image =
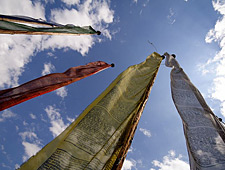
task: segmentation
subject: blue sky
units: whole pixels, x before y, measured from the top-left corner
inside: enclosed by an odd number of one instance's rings
[[[0,169],[14,169],[48,143],[68,126],[119,74],[131,65],[137,64],[145,60],[147,56],[156,50],[147,41],[154,43],[158,53],[163,54],[164,52],[175,53],[180,64],[191,80],[202,93],[209,105],[217,116],[224,118],[225,114],[225,20],[225,0],[219,0],[112,0],[92,0],[87,1],[77,0],[20,0],[0,0],[0,13],[8,15],[23,15],[50,20],[64,24],[73,24],[81,26],[90,25],[103,33],[99,36],[36,36],[14,35],[1,35],[0,44],[0,89],[13,87],[46,74],[56,72],[63,72],[71,67],[85,64],[89,62],[101,60],[110,63],[115,63],[116,67],[106,70],[56,91],[49,93],[0,112]],[[163,61],[148,101],[139,124],[131,147],[123,167],[124,170],[173,170],[188,169],[188,159],[181,120],[173,104],[170,92],[170,68],[166,68]]]

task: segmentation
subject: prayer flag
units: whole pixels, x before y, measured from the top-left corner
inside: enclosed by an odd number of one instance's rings
[[[69,69],[63,73],[55,73],[46,75],[28,82],[21,85],[17,87],[4,90],[0,90],[0,111],[4,110],[17,104],[21,103],[30,99],[41,95],[52,91],[72,83],[89,76],[94,74],[107,68],[113,66],[102,61],[98,61],[96,62],[92,62],[82,66],[73,67]]]
[[[109,170],[114,169],[120,169],[126,156],[128,149],[131,144],[135,130],[147,100],[159,68],[162,58],[159,54],[153,53],[142,63],[130,67],[118,76],[108,87],[105,91],[96,98],[72,124],[57,137],[48,144],[40,151],[21,166],[20,170],[25,170],[36,169],[40,170],[49,169],[85,169],[96,170],[105,169]]]
[[[20,16],[16,16],[0,15],[0,34],[22,34],[43,35],[70,35],[91,34],[98,34],[99,36],[100,32],[99,31],[95,31],[91,26],[82,26],[84,27],[75,26],[71,24],[64,25],[56,23],[51,22],[47,22],[43,20],[31,18],[32,17]],[[43,27],[36,27],[29,25],[25,25],[27,24],[31,24],[36,25],[40,25]],[[27,23],[23,24],[21,23]]]
[[[190,80],[174,57],[166,53],[166,66],[173,67],[171,74],[171,86],[172,96],[174,103],[181,118],[183,123],[184,134],[186,139],[187,150],[188,150],[190,166],[191,170],[225,170],[225,129],[224,125],[214,114],[206,103],[200,92],[198,90],[191,82]]]

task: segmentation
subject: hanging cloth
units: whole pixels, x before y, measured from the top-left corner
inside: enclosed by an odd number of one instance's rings
[[[0,34],[22,34],[41,35],[71,35],[90,34],[98,34],[99,36],[100,32],[99,31],[95,31],[91,26],[85,26],[83,27],[75,26],[71,24],[64,25],[56,23],[47,22],[42,20],[35,19],[30,17],[22,16],[18,16],[0,15]],[[37,27],[31,26],[26,24],[41,25],[43,27]],[[23,23],[27,23],[25,24],[21,24]]]
[[[98,61],[96,62],[89,63],[86,65],[74,67],[73,67],[69,69],[63,73],[55,73],[46,75],[28,82],[21,85],[17,87],[4,90],[0,90],[0,111],[1,111],[8,108],[28,100],[30,99],[41,95],[55,90],[59,88],[67,85],[92,75],[96,73],[112,66],[112,65],[106,63],[102,61]]]
[[[40,151],[35,156],[31,157],[28,161],[21,165],[21,170],[27,170],[36,169],[40,170],[49,169],[85,169],[98,170],[105,169],[109,170],[114,169],[121,169],[122,165],[127,153],[128,149],[131,144],[137,125],[143,110],[160,65],[162,58],[159,54],[153,53],[142,63],[130,67],[118,76],[100,96],[95,99],[73,123],[57,137],[48,144]]]
[[[225,130],[224,126],[214,114],[206,103],[200,92],[198,90],[191,82],[190,80],[178,63],[175,58],[167,53],[165,53],[166,59],[166,66],[173,68],[171,72],[171,88],[172,96],[174,103],[181,118],[183,123],[184,134],[186,139],[187,150],[188,150],[190,166],[191,170],[225,170]]]

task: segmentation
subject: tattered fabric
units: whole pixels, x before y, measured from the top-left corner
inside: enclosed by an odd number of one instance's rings
[[[181,117],[183,124],[184,131],[189,157],[190,166],[191,170],[225,170],[225,130],[224,126],[214,114],[208,106],[205,101],[201,94],[198,90],[191,82],[188,77],[175,59],[175,58],[167,54],[166,53],[167,58],[166,61],[166,65],[173,68],[171,72],[171,85],[172,97],[175,105]]]
[[[8,108],[20,103],[41,95],[52,91],[72,83],[101,71],[109,67],[111,67],[111,65],[106,63],[102,61],[96,61],[98,62],[93,62],[86,65],[81,66],[73,67],[69,69],[63,73],[57,73],[49,74],[28,82],[17,87],[4,90],[0,90],[0,111],[1,111]]]
[[[0,15],[0,34],[23,34],[42,35],[71,35],[90,34],[100,34],[100,32],[99,31],[95,31],[91,26],[85,26],[81,27],[72,25],[73,24],[63,25],[55,23],[50,23],[45,21],[41,21],[33,18],[22,16],[14,16]],[[36,27],[27,25],[21,23],[25,23],[37,25],[42,25],[42,27]]]
[[[139,120],[159,68],[162,58],[159,54],[153,52],[143,63],[136,65],[130,67],[118,76],[100,96],[84,110],[84,112],[63,132],[40,151],[21,166],[20,170],[25,170],[36,169],[40,170],[49,169],[65,169],[69,170],[76,169],[83,169],[98,170],[105,169],[109,170],[114,169],[120,169],[125,158]]]

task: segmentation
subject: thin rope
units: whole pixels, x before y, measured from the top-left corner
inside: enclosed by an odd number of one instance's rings
[[[153,47],[156,51],[157,53],[158,51],[154,44],[152,43],[148,40],[148,43],[153,46]]]

